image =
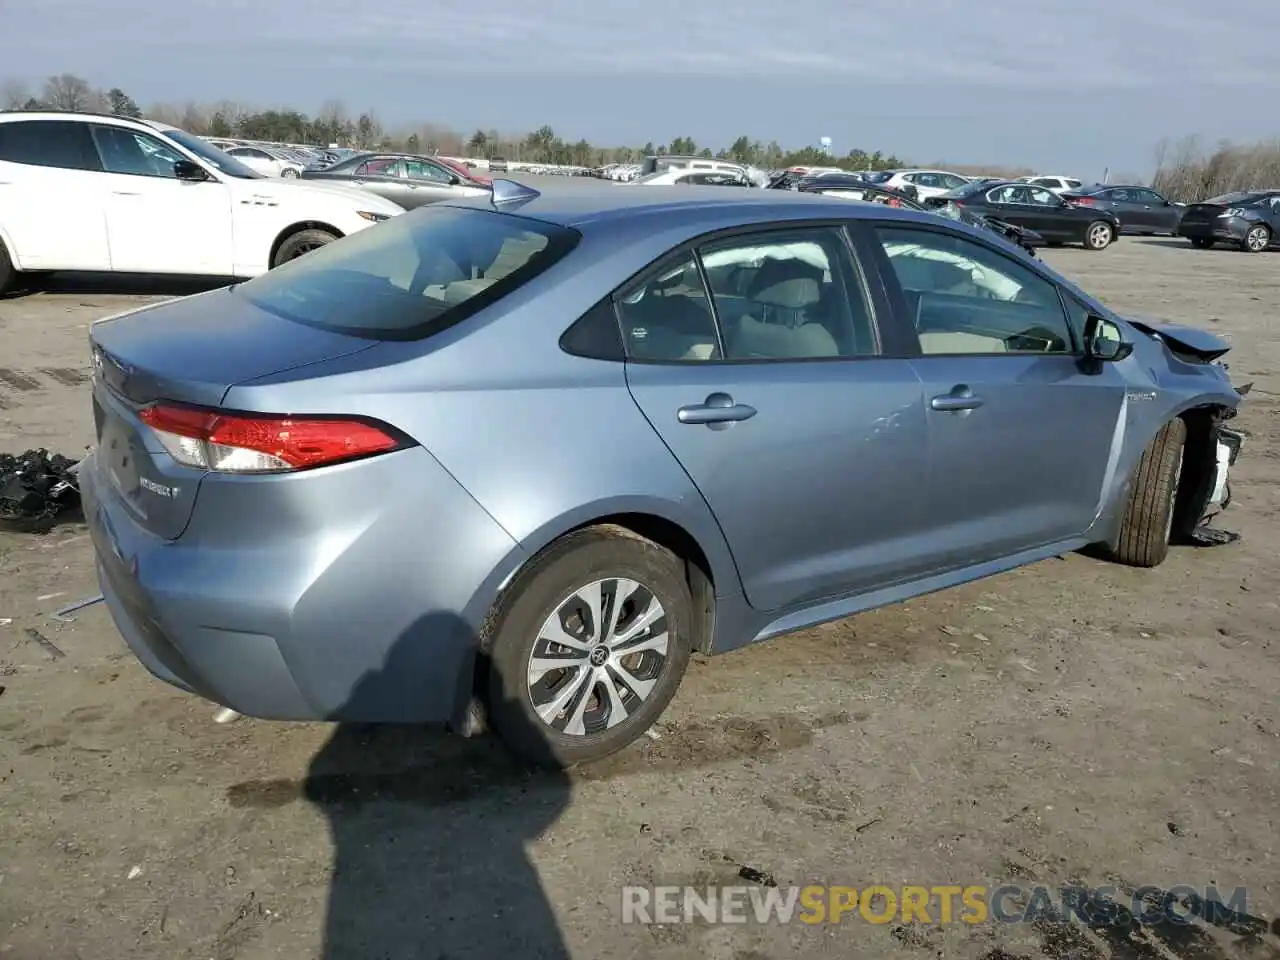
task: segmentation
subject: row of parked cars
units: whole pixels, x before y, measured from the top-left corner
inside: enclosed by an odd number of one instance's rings
[[[112,116],[25,112],[0,114],[0,289],[43,271],[71,270],[252,276],[407,209],[445,200],[478,196],[492,190],[492,178],[468,163],[450,158],[204,139],[165,124]],[[844,171],[832,167],[768,171],[700,157],[648,157],[627,182],[631,185],[710,185],[760,189],[797,189],[853,199],[888,199],[995,227],[1025,247],[1077,243],[1091,250],[1106,249],[1121,233],[1169,233],[1187,236],[1198,248],[1228,243],[1253,252],[1267,249],[1280,229],[1280,191],[1231,194],[1185,208],[1142,186],[1084,185],[1069,178],[971,179],[942,170]],[[489,174],[503,172],[506,162],[490,161]]]

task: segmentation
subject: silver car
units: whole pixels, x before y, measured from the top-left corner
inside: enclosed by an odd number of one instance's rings
[[[1123,563],[1152,567],[1220,505],[1240,438],[1223,426],[1242,400],[1218,360],[1228,345],[1205,331],[1126,319],[994,234],[918,212],[783,191],[653,190],[570,183],[541,193],[502,179],[485,198],[437,203],[341,240],[249,282],[100,321],[91,330],[97,446],[80,471],[102,587],[117,627],[143,664],[160,679],[257,718],[443,723],[469,734],[488,722],[514,750],[531,760],[565,765],[606,756],[644,733],[672,699],[692,652],[719,653],[1095,544]]]
[[[429,157],[386,153],[365,153],[356,155],[324,168],[303,170],[302,177],[309,180],[332,181],[358,186],[391,200],[408,209],[445,200],[489,195],[488,185],[475,180]]]

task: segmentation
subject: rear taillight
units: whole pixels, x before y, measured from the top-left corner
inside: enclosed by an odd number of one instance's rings
[[[401,449],[407,443],[389,428],[365,419],[311,416],[286,416],[234,413],[182,405],[160,403],[143,409],[138,416],[153,432],[172,458],[185,466],[224,473],[274,473],[300,471]]]
[[[1093,197],[1089,197],[1067,197],[1067,202],[1074,205],[1089,206],[1095,205],[1095,201]]]

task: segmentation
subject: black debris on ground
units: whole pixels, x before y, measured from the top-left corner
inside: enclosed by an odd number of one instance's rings
[[[67,510],[77,507],[80,501],[77,479],[73,471],[77,462],[59,454],[52,454],[44,449],[35,449],[16,455],[0,453],[0,521],[34,521],[50,519]]]
[[[1198,547],[1205,547],[1225,545],[1237,542],[1241,539],[1241,534],[1207,526],[1200,526],[1191,531],[1188,537],[1191,544]]]

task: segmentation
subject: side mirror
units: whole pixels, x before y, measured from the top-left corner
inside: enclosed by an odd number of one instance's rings
[[[1086,324],[1084,343],[1086,355],[1092,359],[1105,362],[1115,362],[1127,358],[1133,351],[1133,344],[1125,341],[1120,326],[1111,321],[1092,314]]]
[[[174,174],[177,179],[190,182],[199,182],[209,179],[205,170],[197,164],[188,160],[176,160],[173,165]]]

